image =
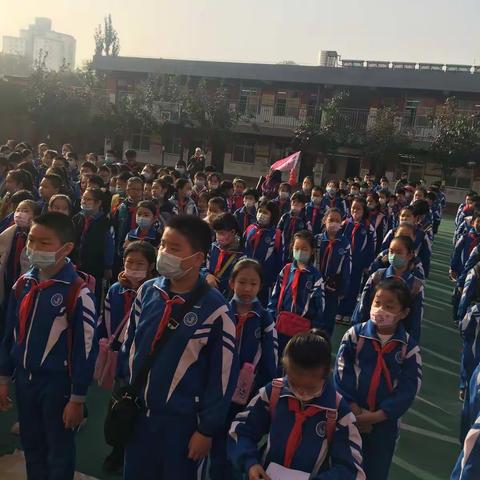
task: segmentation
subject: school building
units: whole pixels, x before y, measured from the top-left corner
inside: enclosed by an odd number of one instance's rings
[[[207,140],[193,129],[181,138],[173,135],[154,136],[132,131],[130,138],[124,138],[124,145],[137,149],[141,161],[159,164],[172,165],[180,158],[187,160],[197,145],[203,147],[210,159],[212,149],[216,149],[217,168],[227,174],[254,177],[264,174],[272,163],[290,153],[295,129],[307,120],[321,125],[324,112],[322,105],[341,90],[349,93],[337,120],[354,132],[366,131],[375,120],[379,107],[388,106],[395,111],[397,128],[411,139],[414,152],[399,156],[387,169],[387,175],[393,178],[401,171],[407,171],[412,179],[424,178],[427,182],[440,178],[441,171],[428,149],[435,134],[435,116],[439,114],[446,98],[453,96],[457,99],[459,108],[467,113],[480,111],[480,67],[420,63],[341,60],[335,51],[321,53],[318,67],[292,64],[262,64],[127,57],[97,56],[93,57],[93,67],[107,75],[107,100],[114,102],[133,93],[137,85],[151,75],[174,75],[188,81],[205,79],[209,88],[213,91],[222,84],[227,89],[230,109],[240,116],[230,136],[218,145],[209,145]],[[328,154],[304,158],[300,174],[314,174],[317,181],[327,178],[360,175],[374,168],[362,155],[361,149],[345,145]],[[462,196],[465,189],[480,184],[480,170],[471,167],[457,170],[447,181],[447,186]],[[161,118],[173,123],[179,116],[179,105],[159,102],[156,108]]]

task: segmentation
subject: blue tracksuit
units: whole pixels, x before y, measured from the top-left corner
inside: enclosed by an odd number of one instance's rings
[[[387,232],[388,225],[387,224],[387,217],[381,212],[376,211],[374,212],[369,212],[369,221],[375,230],[376,238],[375,250],[375,254],[379,253],[381,249],[383,239]]]
[[[137,241],[141,240],[150,243],[153,247],[158,248],[160,244],[162,234],[159,232],[159,227],[163,229],[163,227],[156,222],[146,233],[142,233],[140,227],[135,227],[137,228],[131,230],[127,235],[126,239],[130,242]]]
[[[351,316],[355,307],[364,269],[368,268],[374,259],[375,253],[375,241],[376,243],[375,231],[372,225],[368,222],[361,221],[360,223],[355,224],[351,218],[345,221],[341,230],[343,234],[350,242],[351,247],[352,265],[349,288],[344,298],[340,301],[338,313],[343,316]]]
[[[355,418],[344,399],[336,393],[331,381],[327,380],[321,394],[304,405],[295,397],[289,387],[286,377],[273,416],[270,410],[271,384],[263,388],[251,401],[246,410],[237,416],[230,429],[228,452],[232,462],[244,472],[248,472],[253,465],[261,463],[266,470],[270,462],[285,465],[286,448],[295,420],[295,412],[290,409],[292,404],[302,408],[318,408],[318,412],[308,417],[303,425],[300,443],[295,451],[289,468],[309,473],[311,480],[366,480],[362,467],[361,439],[355,424]],[[326,411],[337,411],[336,427],[331,444],[326,443],[325,427],[326,423]],[[258,443],[268,434],[267,448],[264,452],[259,452]]]
[[[470,229],[470,231],[459,238],[455,245],[450,264],[450,269],[455,273],[457,277],[463,272],[465,265],[472,251],[478,244],[480,238],[478,234],[474,229]]]
[[[284,258],[283,260],[285,264],[292,259],[292,254],[290,249],[294,234],[301,230],[307,229],[307,225],[305,215],[303,209],[302,213],[295,215],[290,212],[285,213],[281,218],[279,222],[278,227],[282,232],[283,243],[285,247],[284,252]]]
[[[462,273],[458,276],[456,284],[459,289],[463,288],[468,273],[480,260],[480,251],[479,246],[476,246],[471,252],[465,263]]]
[[[272,200],[279,207],[280,215],[281,216],[286,213],[290,211],[291,205],[290,199],[282,199],[278,196]]]
[[[480,338],[478,334],[480,326],[480,304],[476,304],[468,309],[466,314],[461,321],[459,328],[463,340],[463,344],[461,360],[460,387],[465,388],[470,380],[473,371],[480,361]]]
[[[480,278],[480,264],[478,264],[469,270],[463,283],[463,287],[458,287],[461,288],[461,294],[458,306],[456,320],[459,322],[461,322],[465,316],[469,307],[476,302],[480,301],[480,298],[478,290]]]
[[[464,402],[461,414],[460,438],[460,442],[463,443],[468,432],[471,427],[480,413],[480,365],[477,365],[475,369],[473,370],[465,389],[465,395]]]
[[[464,217],[464,218],[456,229],[455,229],[453,237],[453,244],[455,247],[455,245],[461,236],[469,232],[472,227],[471,222],[473,217],[471,215]]]
[[[463,449],[459,456],[451,476],[449,480],[477,480],[480,476],[480,417],[478,417],[469,431],[464,443]]]
[[[229,306],[217,289],[210,289],[191,311],[171,324],[175,331],[156,356],[149,374],[148,381],[140,394],[145,408],[131,440],[126,447],[124,479],[137,479],[140,471],[144,480],[163,478],[196,478],[197,463],[186,458],[189,440],[195,431],[211,437],[222,432],[237,377],[237,357],[235,339],[235,323]],[[175,295],[170,292],[170,282],[162,276],[144,283],[139,289],[132,310],[126,338],[119,357],[119,376],[130,380],[138,371],[152,347],[162,316],[168,314],[167,301],[185,299],[189,294]],[[173,319],[181,307],[174,303],[169,318]],[[169,444],[169,448],[159,449],[158,445]]]
[[[420,351],[415,341],[406,331],[401,322],[396,332],[383,348],[387,347],[392,342],[397,342],[392,351],[383,353],[383,357],[389,373],[392,389],[390,390],[388,382],[382,370],[378,388],[374,394],[374,410],[382,409],[388,418],[383,422],[375,424],[371,433],[362,435],[363,447],[364,468],[368,480],[384,480],[388,478],[388,472],[392,459],[399,430],[398,421],[410,408],[421,386],[422,370]],[[381,343],[375,324],[370,320],[365,323],[358,324],[350,328],[343,337],[337,357],[334,375],[335,386],[348,403],[354,402],[364,409],[370,410],[368,399],[371,384],[379,357],[374,345],[381,349]]]
[[[256,221],[256,211],[255,207],[248,209],[244,205],[243,207],[235,211],[234,216],[237,221],[240,233],[243,234],[248,227]]]
[[[335,322],[335,317],[338,309],[339,299],[345,295],[349,288],[350,277],[351,273],[351,256],[350,243],[346,237],[339,231],[334,240],[330,241],[326,232],[315,237],[315,266],[320,271],[323,276],[325,284],[324,328],[330,337],[333,333]]]
[[[325,328],[325,321],[323,316],[325,304],[325,295],[323,278],[321,274],[312,264],[305,269],[299,269],[296,261],[293,261],[290,267],[289,277],[286,286],[281,305],[278,305],[284,277],[289,267],[288,264],[283,268],[278,277],[269,302],[268,309],[274,319],[277,320],[277,315],[278,311],[286,311],[295,313],[311,321],[311,328]],[[279,350],[281,356],[289,339],[286,335],[279,333]],[[293,281],[298,277],[298,283]],[[297,288],[293,287],[297,283]]]
[[[252,224],[244,233],[244,241],[245,255],[250,258],[256,259],[262,266],[263,272],[263,279],[262,288],[258,296],[263,306],[267,306],[269,295],[269,291],[274,284],[283,265],[283,253],[284,247],[281,230],[274,228],[264,228],[260,227],[256,224]]]
[[[199,215],[197,206],[192,198],[186,197],[184,201],[181,203],[176,193],[170,197],[169,201],[172,205],[174,214],[178,215],[179,214]]]
[[[69,287],[77,276],[73,264],[67,260],[64,267],[51,279],[52,285],[46,285],[36,293],[31,309],[26,318],[24,337],[21,341],[19,314],[20,302],[12,292],[9,304],[6,330],[0,349],[0,382],[5,383],[15,374],[16,396],[19,416],[21,440],[27,463],[28,478],[48,478],[54,480],[64,480],[73,479],[75,460],[74,431],[64,429],[63,412],[69,400],[83,402],[92,378],[97,352],[95,337],[96,314],[93,294],[85,287],[80,291],[72,317],[67,319],[65,303],[69,293]],[[20,297],[24,302],[29,291],[39,284],[39,270],[33,267],[25,275],[26,281]],[[72,332],[73,342],[70,350],[68,346],[68,321]]]
[[[423,316],[424,288],[424,279],[421,273],[412,266],[407,271],[402,274],[401,278],[409,288],[412,294],[413,302],[410,308],[410,312],[403,321],[406,330],[418,344],[419,343],[421,330],[421,323]],[[369,319],[371,307],[376,287],[382,280],[389,278],[398,278],[392,266],[387,268],[379,269],[369,277],[364,287],[359,301],[352,316],[352,324],[356,324],[365,322]]]
[[[123,264],[123,253],[124,243],[128,233],[132,230],[136,228],[136,214],[137,208],[128,198],[123,201],[116,210],[113,216],[112,223],[114,227],[115,237],[115,248],[117,259],[116,257],[117,266]]]
[[[389,248],[380,252],[372,263],[369,270],[369,276],[374,273],[378,270],[384,268],[388,268],[390,265],[388,258]],[[416,275],[421,278],[425,278],[425,274],[421,260],[416,256],[412,260],[415,270],[419,273]]]
[[[322,224],[324,212],[319,204],[318,206],[312,202],[306,203],[305,211],[305,215],[307,223],[308,230],[309,230],[315,235],[320,234],[322,230],[323,222]]]
[[[333,208],[331,207],[337,208],[341,211],[343,219],[347,214],[347,210],[345,201],[338,193],[332,197],[327,193],[325,193],[322,199],[320,206],[324,213],[328,208]]]
[[[230,296],[229,280],[235,264],[243,257],[243,252],[239,248],[228,250],[222,249],[216,240],[212,244],[206,260],[206,270],[211,274],[217,277],[219,283],[217,288],[226,298]],[[229,262],[227,268],[223,267]],[[229,259],[233,256],[233,260]]]
[[[429,275],[432,251],[432,243],[430,238],[426,235],[424,231],[416,227],[415,232],[415,238],[414,243],[415,255],[418,257],[422,264],[425,276],[427,279]],[[396,228],[389,230],[385,236],[381,246],[381,250],[388,250],[391,242],[395,236]]]
[[[3,218],[0,222],[0,233],[1,233],[14,224],[14,212],[11,212]]]
[[[240,368],[246,363],[255,364],[255,380],[252,392],[252,396],[256,394],[261,387],[272,381],[275,376],[278,362],[278,340],[272,317],[267,310],[263,308],[258,300],[253,303],[250,311],[244,319],[237,314],[237,303],[233,300],[229,303],[236,319],[236,338]],[[221,480],[234,478],[231,466],[227,460],[227,451],[226,446],[228,431],[231,423],[237,414],[245,407],[232,403],[223,432],[214,439],[210,459],[210,479],[215,480]]]

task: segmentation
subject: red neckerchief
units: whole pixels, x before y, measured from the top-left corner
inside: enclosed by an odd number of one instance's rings
[[[248,312],[244,314],[235,314],[236,320],[237,318],[236,329],[236,337],[237,343],[240,343],[242,336],[244,327],[247,320],[254,317],[256,313],[252,312]]]
[[[326,274],[328,265],[330,261],[332,255],[336,238],[332,239],[334,240],[328,240],[328,244],[323,255],[321,265],[321,270],[324,275]]]
[[[351,238],[351,246],[352,254],[353,254],[355,243],[355,235],[357,231],[361,226],[361,223],[354,223],[354,225],[352,229]]]
[[[252,242],[253,240],[253,254],[252,254],[254,257],[257,248],[264,233],[266,229],[258,228],[256,232],[253,235]]]
[[[130,215],[130,228],[131,230],[135,229],[136,225],[136,217],[137,207],[135,206],[129,206],[128,209],[128,211]]]

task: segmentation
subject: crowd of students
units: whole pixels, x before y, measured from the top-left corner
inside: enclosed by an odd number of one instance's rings
[[[2,191],[0,229],[0,410],[10,408],[9,384],[14,377],[21,441],[25,454],[28,479],[72,479],[75,465],[74,431],[84,422],[86,393],[93,379],[107,389],[115,382],[105,429],[107,441],[114,448],[103,464],[108,471],[122,471],[125,479],[193,478],[206,474],[213,480],[239,478],[245,474],[247,479],[290,478],[293,471],[307,479],[387,479],[394,452],[399,421],[413,403],[422,379],[420,343],[425,281],[429,273],[432,242],[441,220],[446,198],[438,185],[410,184],[404,174],[395,185],[372,176],[327,182],[325,190],[307,176],[299,187],[281,181],[280,172],[272,172],[253,189],[240,177],[229,182],[207,165],[199,148],[188,162],[178,161],[174,168],[137,164],[135,151],[128,150],[122,163],[109,151],[103,160],[92,153],[80,160],[69,143],[58,153],[42,143],[35,152],[27,145],[10,141],[0,148]],[[476,294],[480,209],[476,209],[477,197],[469,196],[457,215],[456,243],[451,275],[457,279],[458,308],[467,308]],[[470,415],[464,422],[466,441],[479,432],[473,412],[477,396],[467,382],[480,376],[475,369],[479,307],[470,308],[461,325],[466,345],[463,356],[462,386]],[[337,324],[348,325],[333,365],[330,339]],[[459,466],[465,476],[468,453]],[[474,254],[474,268],[465,271]]]

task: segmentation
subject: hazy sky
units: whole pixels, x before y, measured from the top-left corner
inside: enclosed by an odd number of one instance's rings
[[[19,28],[26,28],[38,16],[51,17],[54,30],[71,34],[77,39],[76,65],[92,56],[94,48],[93,34],[96,26],[110,12],[121,41],[121,55],[174,58],[270,62],[292,60],[299,63],[316,64],[320,49],[336,50],[345,58],[480,64],[479,0],[255,0],[0,0],[0,35],[18,35]]]

